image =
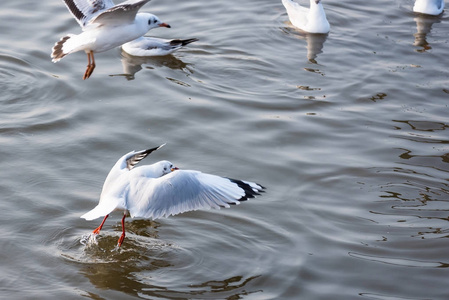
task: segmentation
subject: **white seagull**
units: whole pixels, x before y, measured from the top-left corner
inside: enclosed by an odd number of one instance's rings
[[[137,39],[122,45],[122,49],[127,53],[134,56],[161,56],[168,55],[190,43],[197,41],[199,40],[195,38],[182,40],[179,39],[169,40],[151,37],[141,37]]]
[[[91,220],[105,216],[99,227],[94,230],[93,233],[98,235],[110,213],[115,210],[124,210],[122,221],[122,234],[118,241],[118,248],[123,243],[125,236],[125,219],[129,211],[132,218],[136,217],[156,219],[194,210],[227,207],[231,204],[236,204],[260,194],[264,188],[260,185],[252,182],[232,179],[190,170],[180,170],[168,161],[160,161],[151,165],[147,165],[134,168],[139,162],[152,152],[166,144],[150,149],[130,152],[121,157],[112,168],[105,180],[98,205],[80,218]]]
[[[142,6],[151,0],[129,0],[116,5],[110,0],[64,0],[66,5],[81,27],[83,32],[77,35],[69,34],[61,38],[52,49],[51,57],[54,64],[68,54],[83,50],[87,53],[88,63],[83,79],[89,78],[95,67],[94,53],[107,51],[142,36],[151,29],[158,27],[164,27],[171,28],[168,24],[161,22],[157,16],[147,13],[137,13]]]
[[[319,33],[323,34],[328,33],[330,29],[330,25],[326,17],[324,9],[322,5],[321,0],[310,0],[310,8],[306,8],[300,5],[292,0],[282,0],[282,2],[287,11],[290,21],[293,25],[306,32],[313,33]]]
[[[416,0],[415,5],[414,3],[413,11],[419,13],[431,15],[440,15],[443,11],[445,5],[444,0]]]

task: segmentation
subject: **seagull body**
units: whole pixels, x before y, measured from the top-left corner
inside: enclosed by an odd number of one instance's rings
[[[161,56],[168,55],[178,50],[188,44],[199,40],[195,38],[191,39],[180,40],[180,39],[169,40],[151,37],[141,37],[137,39],[122,45],[122,49],[127,53],[134,56]]]
[[[147,13],[137,13],[140,8],[151,0],[129,0],[116,5],[110,0],[64,0],[66,5],[81,27],[83,32],[77,35],[69,34],[63,37],[53,47],[51,56],[53,62],[57,62],[68,54],[79,51],[84,50],[88,57],[88,65],[85,73],[83,79],[89,78],[95,67],[94,53],[107,51],[142,36],[151,29],[159,27],[166,27],[170,28],[170,25],[161,22],[157,16]]]
[[[319,33],[323,34],[328,33],[330,29],[330,25],[326,17],[324,9],[322,5],[321,0],[310,0],[310,8],[306,8],[300,5],[292,0],[282,0],[282,2],[287,11],[290,21],[294,26],[306,32],[313,33]]]
[[[419,13],[431,15],[440,15],[443,11],[445,5],[444,0],[416,0],[415,5],[414,3],[413,11]]]
[[[129,211],[132,218],[136,217],[156,219],[195,210],[226,207],[254,197],[265,189],[261,185],[251,182],[232,179],[190,170],[180,170],[168,161],[160,161],[154,164],[134,168],[134,166],[152,152],[164,146],[138,151],[131,151],[120,158],[113,167],[105,180],[98,206],[80,217],[89,221],[100,217],[104,217],[101,225],[92,232],[98,234],[110,213],[115,210],[124,210],[122,221],[122,234],[118,242],[118,247],[122,244],[125,237],[124,221]]]

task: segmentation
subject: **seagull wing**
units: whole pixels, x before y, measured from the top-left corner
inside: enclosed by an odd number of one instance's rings
[[[252,198],[259,194],[264,188],[256,183],[231,179],[209,174],[202,173],[198,171],[182,170],[178,170],[158,178],[148,178],[141,176],[134,176],[130,179],[130,183],[126,203],[129,211],[132,217],[140,217],[156,219],[194,210],[227,207],[231,204],[238,204],[242,201]]]
[[[132,170],[136,164],[137,164],[143,159],[147,156],[154,151],[159,149],[165,145],[165,142],[163,145],[153,148],[145,150],[138,151],[136,152],[131,156],[125,159],[126,165],[126,167],[128,170]]]
[[[71,13],[80,25],[81,27],[85,27],[92,18],[97,15],[101,12],[110,8],[114,6],[113,0],[64,0],[64,2]]]
[[[308,18],[309,8],[304,7],[302,6],[298,3],[292,0],[282,0],[282,2],[288,14],[291,23],[296,26],[300,28],[304,28],[308,22]]]
[[[129,23],[133,22],[139,9],[148,2],[151,0],[128,0],[105,10],[90,20],[90,23],[94,23],[111,25]]]
[[[117,185],[117,181],[123,174],[128,172],[133,169],[135,165],[136,165],[143,159],[155,150],[159,149],[165,145],[165,143],[160,146],[153,148],[145,150],[137,151],[132,151],[122,156],[115,164],[111,169],[107,176],[103,185],[102,191],[102,195],[108,194],[110,190],[115,188]],[[102,199],[102,197],[99,198]]]
[[[127,53],[134,56],[159,56],[166,55],[170,54],[184,46],[188,44],[199,40],[195,38],[182,40],[178,39],[170,40],[151,37],[141,37],[137,39],[122,45],[122,49]]]

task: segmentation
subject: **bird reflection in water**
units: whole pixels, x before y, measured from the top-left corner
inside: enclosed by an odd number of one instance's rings
[[[323,34],[309,33],[302,31],[298,30],[297,28],[286,27],[282,29],[286,34],[292,35],[302,40],[306,40],[307,44],[306,49],[307,47],[307,58],[310,63],[314,64],[318,64],[317,59],[319,54],[323,53],[323,49],[325,41],[327,40],[328,34]]]
[[[431,32],[433,24],[442,22],[441,21],[439,16],[434,16],[416,13],[416,14],[414,19],[416,23],[417,31],[414,35],[415,38],[413,46],[422,47],[422,49],[418,49],[417,52],[424,52],[433,48],[430,45],[427,41],[427,35]]]
[[[87,264],[81,271],[95,287],[101,290],[107,290],[113,295],[118,292],[137,297],[151,299],[193,299],[199,296],[211,299],[240,299],[250,294],[261,293],[263,291],[255,287],[251,288],[252,282],[260,276],[245,277],[241,276],[233,276],[225,279],[209,280],[198,284],[184,283],[179,283],[179,277],[174,276],[172,280],[166,279],[165,273],[167,268],[176,268],[172,261],[173,253],[168,252],[166,253],[161,253],[149,259],[121,260],[113,262]],[[102,299],[101,296],[93,291],[84,291],[93,299]],[[159,276],[164,278],[158,281]]]
[[[115,74],[109,76],[124,76],[128,80],[134,80],[136,73],[143,69],[142,65],[149,65],[144,68],[150,69],[162,67],[167,67],[174,70],[180,70],[190,75],[192,72],[189,68],[190,63],[185,63],[181,60],[172,55],[160,56],[149,57],[133,56],[129,54],[122,50],[121,53],[121,59],[123,70],[123,74]]]

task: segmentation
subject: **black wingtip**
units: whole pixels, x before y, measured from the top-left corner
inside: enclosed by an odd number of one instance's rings
[[[191,39],[187,39],[183,40],[179,39],[171,40],[170,43],[171,46],[177,46],[182,45],[180,46],[185,46],[190,43],[198,41],[198,39],[197,38],[193,38]]]
[[[266,188],[261,185],[256,183],[260,188],[261,189],[257,188],[256,191],[252,186],[245,182],[241,180],[231,179],[233,178],[228,178],[230,181],[236,184],[242,189],[244,190],[245,194],[245,195],[241,197],[238,201],[245,201],[251,198],[255,198],[256,196],[260,195],[261,192],[266,192],[262,190]]]
[[[148,149],[143,152],[143,153],[147,155],[153,152],[154,151],[155,151],[161,148],[167,144],[165,143],[161,145],[160,146]]]
[[[127,157],[126,164],[127,162],[127,167],[129,170],[133,169],[135,165],[139,163],[139,162],[150,154],[154,151],[159,149],[165,145],[165,143],[157,147],[152,148],[145,150],[139,151],[128,158]]]

